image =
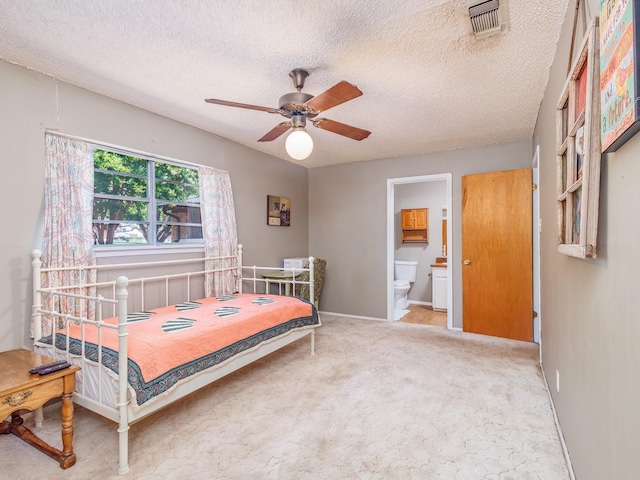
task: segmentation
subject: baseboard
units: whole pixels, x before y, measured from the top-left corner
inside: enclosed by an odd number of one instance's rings
[[[417,301],[409,300],[408,303],[409,304],[429,306],[432,306],[432,302]]]
[[[352,318],[362,320],[377,321],[388,322],[387,318],[382,318],[362,316],[354,315],[340,313],[321,311],[319,313],[320,315],[325,314],[339,317]],[[460,327],[445,327],[450,331],[458,331],[462,332],[464,330]]]
[[[575,476],[569,454],[567,446],[563,435],[562,430],[557,414],[554,403],[547,380],[544,370],[540,364],[540,366],[543,378],[547,391],[549,398],[552,411],[557,431],[563,451],[564,456],[567,467],[571,480],[575,480]]]
[[[389,321],[385,318],[381,318],[371,317],[352,315],[340,313],[330,312],[321,311],[320,314],[324,314],[341,317],[351,318],[365,320],[382,321],[386,322]]]

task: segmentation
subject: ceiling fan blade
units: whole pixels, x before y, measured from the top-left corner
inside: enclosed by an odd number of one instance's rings
[[[253,110],[264,111],[270,113],[276,113],[281,114],[285,113],[282,110],[268,107],[257,106],[249,104],[240,103],[228,101],[217,99],[205,99],[205,102],[215,104],[234,107],[243,108]]]
[[[291,122],[282,122],[276,126],[261,138],[257,141],[262,142],[272,141],[280,136],[290,128],[291,128]]]
[[[372,132],[365,130],[328,119],[324,118],[310,120],[316,127],[339,134],[358,141],[362,140],[368,137]]]
[[[355,98],[364,94],[355,86],[346,81],[342,81],[305,103],[306,108],[316,114]]]

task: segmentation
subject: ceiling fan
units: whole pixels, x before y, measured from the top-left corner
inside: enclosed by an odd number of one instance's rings
[[[315,118],[322,112],[336,106],[363,95],[361,90],[348,82],[342,81],[315,97],[301,91],[310,72],[300,68],[292,70],[289,74],[297,91],[283,95],[279,100],[279,108],[272,108],[240,103],[217,99],[204,99],[209,103],[230,106],[279,114],[291,120],[280,123],[257,141],[262,142],[273,141],[290,129],[294,129],[288,137],[285,146],[289,155],[296,159],[301,160],[309,156],[313,148],[312,138],[304,130],[308,119],[315,127],[335,133],[359,141],[368,137],[371,132],[325,118]]]

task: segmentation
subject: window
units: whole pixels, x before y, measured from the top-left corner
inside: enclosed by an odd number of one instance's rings
[[[557,107],[557,202],[558,252],[580,258],[596,258],[601,150],[600,131],[599,121],[600,117],[599,65],[597,61],[599,57],[598,22],[596,17],[587,32],[579,55],[569,73]]]
[[[93,152],[94,166],[93,228],[95,245],[163,245],[181,243],[202,243],[202,233],[198,171],[194,168],[149,158],[143,158],[96,147]]]

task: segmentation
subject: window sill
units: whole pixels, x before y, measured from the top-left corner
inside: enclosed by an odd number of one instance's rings
[[[158,246],[140,246],[136,247],[128,246],[102,246],[94,247],[94,253],[97,259],[113,257],[140,256],[179,254],[204,253],[204,244],[186,244],[184,245]]]

